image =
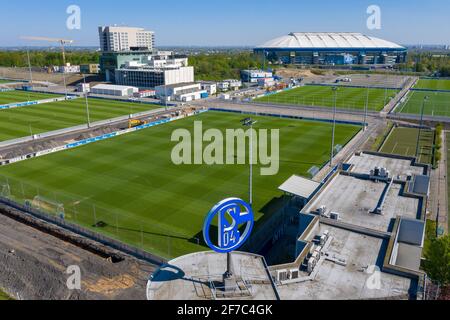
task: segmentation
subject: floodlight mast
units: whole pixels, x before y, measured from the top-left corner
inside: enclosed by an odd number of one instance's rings
[[[42,41],[59,43],[61,47],[63,61],[63,65],[66,66],[66,64],[65,45],[70,44],[71,44],[75,41],[71,40],[57,38],[39,37],[38,37],[36,37],[24,36],[20,38],[26,40],[38,41]],[[66,99],[68,94],[67,90],[67,86],[66,81],[65,74],[63,71],[63,79],[65,91],[65,93]]]
[[[336,121],[337,95],[337,87],[333,86],[332,89],[334,93],[334,99],[333,118],[333,123],[332,136],[331,147],[330,166],[332,169],[333,165],[334,151],[335,139]]]
[[[424,111],[427,100],[428,102],[429,96],[425,96],[423,100],[421,111],[420,124],[418,132],[417,142],[416,147],[416,161],[419,161],[420,149],[420,141],[421,133],[423,125]]]
[[[253,129],[253,125],[257,123],[257,121],[256,121],[251,118],[248,118],[241,120],[242,125],[246,127],[250,127],[250,145],[249,150],[250,148],[249,161],[249,203],[252,208],[253,200],[253,185],[252,187],[253,179]]]

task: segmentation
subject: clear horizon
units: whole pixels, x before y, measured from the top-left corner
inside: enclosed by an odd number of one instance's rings
[[[118,2],[94,1],[81,0],[73,1],[36,1],[26,0],[26,9],[12,2],[2,4],[0,47],[36,46],[41,47],[53,46],[43,42],[32,42],[20,39],[21,36],[41,36],[74,39],[73,47],[98,47],[97,27],[103,25],[123,25],[141,27],[156,32],[156,46],[209,47],[252,47],[294,31],[349,31],[362,33],[404,45],[450,45],[450,19],[446,16],[450,9],[450,2],[445,0],[430,0],[426,2],[416,0],[406,1],[366,1],[348,0],[344,5],[335,1],[325,0],[318,5],[299,1],[285,5],[266,0],[229,0],[226,5],[220,2],[201,0],[190,2],[175,0],[170,3],[160,0],[145,1],[139,0],[126,1],[127,8],[120,7]],[[77,5],[81,10],[81,30],[70,30],[65,26],[69,15],[65,12],[70,5]],[[381,30],[369,30],[367,26],[367,8],[371,5],[378,5],[381,10]]]

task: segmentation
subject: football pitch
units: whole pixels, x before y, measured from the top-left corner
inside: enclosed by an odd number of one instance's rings
[[[37,105],[10,109],[0,110],[0,141],[13,139],[65,128],[87,123],[86,106],[84,97],[79,99],[65,101],[48,103]],[[90,121],[93,122],[141,112],[161,107],[160,106],[130,102],[123,102],[91,98],[89,100],[89,107]]]
[[[450,80],[446,79],[442,80],[434,79],[420,79],[418,83],[416,84],[415,88],[419,89],[440,90],[449,90],[450,92]]]
[[[424,99],[427,95],[429,97],[428,101],[425,103],[424,114],[434,116],[450,116],[450,92],[435,92],[431,91],[427,92],[421,91],[410,91],[404,103],[398,107],[398,111],[396,112],[411,114],[421,114],[421,111]]]
[[[394,128],[380,151],[384,153],[415,157],[416,155],[417,145],[418,129],[414,128],[410,128],[398,127],[399,128]],[[429,130],[422,130],[419,145],[419,163],[431,164],[433,156],[434,132]]]
[[[0,79],[0,84],[10,83],[14,83],[18,81],[4,79]]]
[[[56,98],[64,96],[65,95],[49,94],[32,92],[15,90],[13,91],[0,92],[0,105],[8,105],[6,104],[25,102],[40,100],[52,98]]]
[[[212,128],[221,130],[242,128],[240,121],[244,115],[215,112],[208,112],[203,114],[136,132],[93,144],[0,168],[0,174],[3,178],[3,190],[8,184],[7,191],[10,197],[22,203],[26,200],[35,207],[45,208],[48,213],[61,214],[61,203],[64,207],[64,215],[66,219],[161,256],[170,258],[191,252],[207,249],[201,245],[203,221],[209,210],[218,202],[229,197],[239,197],[248,201],[248,165],[175,165],[171,159],[172,150],[177,143],[170,140],[174,129],[187,129],[192,133],[194,121],[202,121],[204,130]],[[332,127],[330,123],[262,117],[254,117],[258,121],[254,129],[280,129],[280,169],[277,175],[261,177],[259,164],[254,167],[254,206],[257,225],[266,220],[283,202],[283,194],[277,188],[293,174],[308,176],[307,171],[313,166],[322,167],[329,159]],[[337,125],[336,144],[345,145],[360,130],[359,126]]]
[[[256,102],[310,106],[334,107],[334,94],[331,86],[320,86],[308,85],[259,98],[253,100]],[[339,86],[337,93],[337,102],[336,104],[338,108],[364,110],[367,96],[367,88],[356,88]],[[396,90],[389,90],[370,88],[369,93],[368,111],[381,111],[390,99],[394,98],[398,91]]]

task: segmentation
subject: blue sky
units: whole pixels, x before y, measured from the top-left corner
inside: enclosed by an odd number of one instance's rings
[[[144,27],[156,32],[157,45],[257,45],[276,37],[295,31],[355,31],[382,38],[403,44],[450,44],[450,1],[446,0],[369,0],[347,0],[343,1],[323,0],[314,1],[308,0],[228,0],[224,1],[212,0],[87,0],[24,0],[20,1],[3,1],[0,12],[0,46],[24,45],[28,43],[18,38],[22,35],[60,37],[75,39],[75,45],[98,46],[97,26],[113,24]],[[368,16],[366,12],[368,6],[374,4],[380,6],[382,15],[382,30],[368,30],[366,24]],[[66,29],[67,7],[74,4],[81,8],[81,30],[70,30]]]

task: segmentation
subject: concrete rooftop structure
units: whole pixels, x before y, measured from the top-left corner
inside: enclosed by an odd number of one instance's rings
[[[278,300],[276,288],[270,277],[263,257],[251,254],[238,252],[233,252],[232,257],[233,271],[236,278],[236,294],[228,297],[223,296],[223,288],[221,288],[222,277],[226,270],[227,260],[227,255],[213,252],[200,252],[174,259],[157,271],[150,280],[147,289],[147,297],[151,300],[209,300],[234,299]]]
[[[424,274],[420,271],[420,260],[422,252],[425,223],[426,188],[420,188],[421,194],[415,193],[414,182],[416,177],[428,174],[427,166],[415,163],[414,159],[373,153],[363,153],[353,156],[345,163],[352,164],[338,171],[330,178],[304,207],[300,212],[296,253],[297,259],[289,263],[270,266],[271,274],[277,282],[280,299],[299,300],[412,299],[419,298]],[[391,173],[386,176],[374,174],[375,166]],[[422,187],[426,182],[422,183],[425,178],[419,178]],[[337,217],[331,213],[338,213]]]
[[[410,289],[415,287],[410,279],[403,277],[383,272],[379,273],[380,285],[373,289],[371,279],[373,272],[369,267],[376,266],[381,270],[383,262],[383,257],[386,253],[387,241],[380,239],[363,235],[323,224],[319,224],[316,232],[306,240],[312,241],[315,234],[321,234],[328,230],[332,238],[330,246],[327,251],[332,255],[336,255],[346,260],[346,267],[326,259],[318,268],[314,280],[278,286],[278,291],[282,300],[334,300],[377,299],[392,297],[407,299]],[[306,272],[301,276],[307,276]]]

